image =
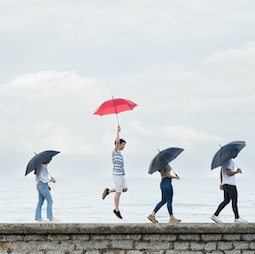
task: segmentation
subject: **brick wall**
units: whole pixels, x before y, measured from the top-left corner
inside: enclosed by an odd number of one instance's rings
[[[205,253],[224,254],[255,254],[255,224],[251,223],[247,224],[234,224],[230,223],[222,224],[202,224],[180,224],[176,225],[168,224],[0,224],[0,254],[29,254],[65,254],[69,253],[76,254],[113,254],[117,253],[124,254],[199,254]]]

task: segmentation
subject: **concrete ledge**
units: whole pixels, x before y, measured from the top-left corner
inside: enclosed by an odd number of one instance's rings
[[[204,234],[217,234],[222,233],[233,234],[244,233],[251,234],[255,233],[255,223],[239,223],[241,224],[233,223],[216,224],[212,223],[192,223],[170,224],[153,224],[151,223],[137,224],[74,224],[70,223],[66,224],[62,223],[56,224],[17,224],[5,223],[0,225],[0,235],[41,235],[50,234],[54,235],[87,234],[97,234],[101,235],[110,234],[176,234]]]

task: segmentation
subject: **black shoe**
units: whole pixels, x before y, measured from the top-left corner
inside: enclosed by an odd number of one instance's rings
[[[119,219],[123,219],[120,213],[120,211],[116,211],[115,208],[113,211],[115,214]]]
[[[109,189],[107,188],[106,187],[102,195],[102,199],[106,199],[105,198],[109,193]]]

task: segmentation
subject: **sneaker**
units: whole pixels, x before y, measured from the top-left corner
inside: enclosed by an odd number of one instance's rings
[[[249,222],[239,217],[237,220],[236,218],[234,222],[237,223],[247,223]]]
[[[60,222],[60,219],[55,218],[53,217],[50,221],[49,219],[49,223],[55,223]]]
[[[150,214],[147,218],[152,222],[154,223],[158,223],[158,221],[154,218],[156,217]]]
[[[120,211],[116,211],[115,208],[113,211],[115,214],[119,219],[123,219],[120,213]]]
[[[102,199],[104,200],[105,198],[109,193],[109,189],[107,188],[106,187],[102,195]]]
[[[41,223],[47,223],[49,222],[43,219],[40,220],[36,219],[36,222]]]
[[[223,223],[219,218],[218,216],[214,215],[212,215],[211,218],[214,222],[219,223]]]
[[[177,220],[174,216],[173,218],[170,218],[169,223],[180,223],[182,221],[178,219]]]

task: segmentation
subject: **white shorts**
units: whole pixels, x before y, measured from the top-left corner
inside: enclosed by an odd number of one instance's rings
[[[119,193],[123,192],[124,191],[122,190],[127,188],[127,185],[124,175],[113,175],[113,178],[115,185],[116,192]]]

